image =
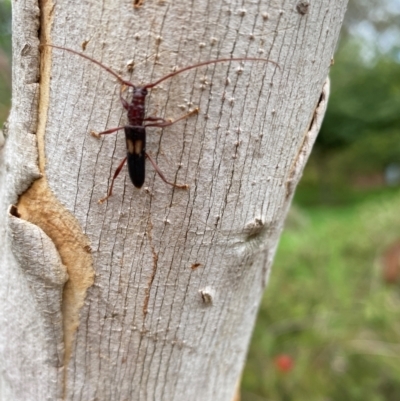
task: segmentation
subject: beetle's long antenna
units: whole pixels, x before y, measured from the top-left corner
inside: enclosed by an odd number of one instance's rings
[[[267,59],[261,58],[223,58],[225,59],[220,59],[208,61],[200,63],[180,69],[169,74],[165,76],[153,83],[148,84],[143,86],[143,88],[149,89],[154,87],[165,80],[170,78],[185,71],[203,66],[207,65],[221,62],[236,61],[261,61],[271,63],[280,68],[278,64],[275,62]]]
[[[46,46],[63,50],[73,53],[82,57],[96,64],[107,71],[115,77],[116,77],[121,84],[135,88],[135,87],[131,82],[127,81],[122,78],[114,71],[108,67],[104,65],[98,61],[92,58],[91,57],[77,51],[67,48],[59,46],[47,44],[43,45],[40,46]]]

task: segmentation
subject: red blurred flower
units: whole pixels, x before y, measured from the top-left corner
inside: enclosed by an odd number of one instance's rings
[[[294,365],[294,361],[292,357],[286,354],[278,354],[274,359],[274,363],[277,370],[284,373],[291,371]]]

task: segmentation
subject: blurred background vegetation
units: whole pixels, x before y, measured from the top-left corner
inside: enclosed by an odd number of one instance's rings
[[[274,263],[269,285],[262,302],[242,381],[242,401],[400,401],[400,23],[400,0],[350,0],[334,64],[331,68],[331,96],[323,126],[295,196]]]
[[[8,114],[11,102],[11,2],[7,0],[0,0],[0,130]]]
[[[400,63],[400,2],[396,0],[350,0],[349,7],[331,73],[331,99],[322,129],[295,197],[275,260],[269,286],[262,303],[243,377],[242,401],[400,401]],[[11,9],[9,0],[0,0],[0,126],[5,121],[10,106],[11,86]]]

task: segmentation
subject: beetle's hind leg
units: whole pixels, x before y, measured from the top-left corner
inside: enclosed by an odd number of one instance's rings
[[[115,179],[116,179],[123,167],[127,159],[127,157],[125,157],[117,168],[114,174],[112,179],[111,184],[107,193],[107,197],[106,195],[105,197],[100,199],[98,202],[100,204],[104,203],[112,194],[112,191]]]
[[[146,152],[145,153],[146,157],[147,157],[156,171],[157,173],[160,177],[165,183],[177,188],[182,189],[189,189],[189,185],[185,184],[179,185],[181,184],[176,184],[172,182],[168,181],[153,158]]]

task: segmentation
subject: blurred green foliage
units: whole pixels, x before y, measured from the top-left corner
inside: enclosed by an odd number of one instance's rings
[[[11,102],[11,1],[0,0],[0,128],[7,117]]]
[[[2,0],[0,3],[0,48],[7,53],[10,58],[11,56],[11,1],[7,0]]]
[[[242,381],[242,401],[399,401],[400,394],[400,284],[389,285],[383,278],[384,265],[381,257],[389,246],[397,243],[400,248],[400,186],[387,187],[384,172],[389,165],[400,164],[400,84],[399,45],[386,53],[380,53],[375,46],[349,34],[352,24],[348,22],[331,70],[331,95],[324,123],[296,194],[274,263],[269,285],[262,302]],[[385,32],[391,24],[378,18],[386,13],[372,12],[380,5],[377,0],[350,1],[353,24],[360,23],[360,15],[368,16],[371,12],[378,22],[376,31]],[[292,370],[283,373],[274,361],[281,355],[291,358],[294,365]]]
[[[360,54],[361,50],[357,42],[350,40],[341,46],[335,57],[335,63],[331,69],[331,95],[329,101],[329,107],[325,117],[323,125],[317,141],[317,150],[330,151],[352,145],[356,142],[361,143],[375,134],[382,143],[386,142],[387,137],[392,137],[394,128],[400,128],[400,65],[389,55],[383,56],[371,64],[363,62]]]
[[[296,199],[301,204],[306,205],[326,203],[335,204],[350,202],[367,191],[385,186],[384,174],[387,167],[393,164],[400,164],[400,64],[390,52],[368,61],[362,57],[364,46],[360,39],[347,38],[343,40],[335,57],[335,63],[331,69],[331,94],[328,108],[322,128],[298,189]]]
[[[400,286],[388,286],[382,279],[380,257],[387,247],[395,241],[400,241],[400,192],[384,192],[370,195],[363,200],[343,207],[331,208],[324,207],[304,209],[294,208],[289,216],[287,228],[283,234],[275,261],[268,289],[264,296],[249,353],[242,384],[242,401],[344,401],[398,401],[400,394]],[[294,362],[293,371],[280,373],[274,364],[274,358],[280,354],[289,354]]]

